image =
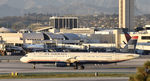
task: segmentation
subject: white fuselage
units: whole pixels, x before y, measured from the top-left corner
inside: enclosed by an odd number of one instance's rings
[[[139,57],[139,55],[138,54],[122,53],[95,53],[87,52],[89,53],[85,52],[32,52],[34,53],[30,53],[25,56],[23,56],[20,60],[21,62],[28,63],[54,63],[59,62],[74,63],[74,62],[83,63],[83,64],[86,63],[86,64],[91,63],[95,64],[98,63],[102,64],[105,63],[112,63],[124,61],[132,59]]]

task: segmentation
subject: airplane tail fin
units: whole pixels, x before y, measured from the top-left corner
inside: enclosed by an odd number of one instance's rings
[[[131,38],[123,49],[120,51],[125,52],[135,53],[136,46],[138,38],[138,36],[135,36],[131,37]]]
[[[123,29],[124,34],[126,38],[127,42],[130,42],[128,41],[132,38],[131,37],[128,33],[126,29]]]

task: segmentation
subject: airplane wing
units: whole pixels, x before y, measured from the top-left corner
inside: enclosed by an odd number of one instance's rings
[[[72,57],[66,60],[67,63],[73,63],[78,62],[77,57],[77,56],[73,57]]]

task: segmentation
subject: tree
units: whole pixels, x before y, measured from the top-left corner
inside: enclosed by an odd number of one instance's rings
[[[137,70],[136,74],[130,77],[129,81],[149,81],[148,78],[149,78],[150,70],[150,61],[148,61],[144,63],[143,67],[138,67]]]

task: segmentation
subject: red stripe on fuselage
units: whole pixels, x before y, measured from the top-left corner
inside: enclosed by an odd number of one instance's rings
[[[132,39],[138,39],[138,36],[133,36]]]
[[[30,60],[26,62],[28,63],[33,61],[37,62],[35,61],[39,62],[43,62],[47,61],[52,62],[59,62],[61,60]]]
[[[131,59],[128,59],[124,60],[114,60],[110,61],[104,60],[91,60],[93,61],[89,60],[81,60],[78,62],[83,61],[87,62],[85,61],[90,62],[96,61],[101,63],[102,62],[109,62],[107,63],[112,62],[120,62],[129,60]],[[64,62],[66,61],[56,60],[30,60],[25,63],[36,62]]]

